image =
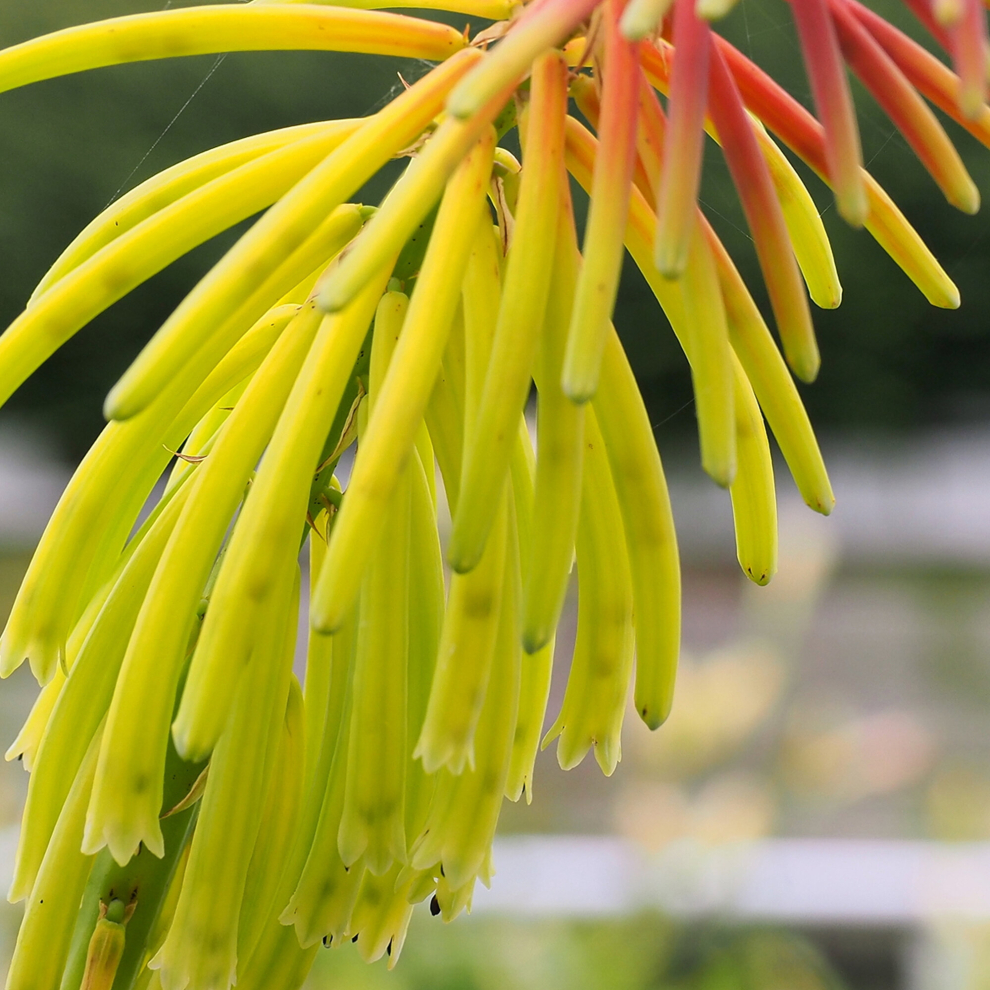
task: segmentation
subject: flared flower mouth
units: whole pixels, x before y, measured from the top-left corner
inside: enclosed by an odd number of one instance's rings
[[[761,585],[776,571],[776,504],[767,423],[806,503],[827,515],[835,499],[792,374],[810,383],[820,367],[810,305],[838,307],[842,289],[822,220],[782,144],[832,187],[840,215],[869,232],[935,306],[957,307],[958,290],[862,161],[847,67],[879,102],[954,207],[975,213],[980,196],[929,102],[990,146],[986,16],[978,0],[907,0],[954,69],[855,0],[790,0],[815,110],[814,115],[718,33],[732,0],[442,0],[425,6],[495,21],[475,36],[428,19],[347,6],[254,1],[132,15],[61,31],[0,52],[0,92],[61,74],[131,61],[235,50],[308,49],[413,57],[438,63],[372,117],[293,126],[220,146],[166,170],[119,198],[67,247],[0,341],[0,402],[96,314],[199,243],[266,210],[175,310],[106,398],[106,428],[73,477],[35,554],[0,643],[0,675],[28,660],[44,690],[10,753],[33,771],[11,898],[30,898],[8,986],[58,985],[64,973],[132,984],[149,962],[165,989],[299,984],[320,941],[356,940],[367,958],[399,953],[413,903],[429,898],[447,919],[469,905],[476,877],[489,882],[491,842],[503,796],[528,799],[546,712],[556,630],[574,560],[579,580],[578,633],[562,707],[548,734],[565,769],[592,751],[606,774],[615,770],[629,685],[639,717],[656,729],[671,709],[680,636],[680,577],[673,517],[649,418],[611,319],[626,250],[655,295],[691,366],[703,468],[731,494],[740,567]],[[753,239],[781,347],[697,201],[705,132],[721,147]],[[303,545],[308,544],[311,578],[305,686],[292,674]],[[374,208],[349,200],[394,158],[408,161],[389,194]],[[177,451],[163,494],[136,533],[136,518]],[[572,178],[591,198],[583,235],[574,220]],[[523,414],[533,384],[538,395],[535,446]],[[438,502],[451,508],[451,540],[440,549]],[[356,441],[346,486],[333,472]],[[515,128],[522,157],[499,144]]]

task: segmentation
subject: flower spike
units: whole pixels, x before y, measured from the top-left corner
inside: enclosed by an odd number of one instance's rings
[[[577,237],[569,191],[564,186],[545,323],[533,376],[539,393],[537,424],[537,458],[532,516],[532,538],[524,589],[523,644],[528,653],[534,653],[551,641],[564,603],[573,557],[580,510],[585,411],[588,406],[572,403],[562,389],[561,374],[578,273]]]
[[[827,516],[836,499],[794,377],[813,379],[819,361],[803,279],[817,305],[837,307],[843,290],[813,198],[777,141],[806,162],[936,306],[958,306],[957,289],[888,195],[862,166],[846,64],[871,91],[955,206],[975,211],[979,194],[923,96],[990,146],[985,14],[977,0],[905,0],[953,61],[954,70],[855,0],[792,0],[819,119],[719,35],[726,0],[674,0],[617,0],[422,0],[428,8],[496,19],[473,37],[423,17],[373,12],[379,0],[259,0],[124,17],[68,29],[0,52],[0,90],[84,69],[196,52],[288,48],[404,55],[439,62],[371,117],[317,122],[241,139],[165,169],[109,206],[61,254],[0,341],[0,400],[111,302],[207,238],[266,209],[170,316],[107,397],[109,423],[71,479],[30,564],[0,642],[0,675],[28,660],[43,689],[11,750],[32,773],[10,897],[29,902],[10,966],[9,987],[104,985],[151,986],[299,990],[322,941],[396,964],[416,902],[451,920],[471,904],[476,882],[493,882],[492,844],[503,800],[532,799],[537,749],[565,636],[556,636],[574,559],[577,563],[577,638],[552,730],[561,767],[578,765],[591,750],[606,776],[616,769],[629,693],[644,724],[658,729],[673,705],[681,626],[681,578],[673,513],[651,419],[611,317],[626,249],[660,304],[655,333],[674,332],[691,370],[702,464],[730,499],[739,569],[757,586],[772,580],[777,558],[776,491],[768,427],[807,506]],[[749,227],[781,340],[781,349],[698,198],[705,131],[720,145]],[[302,547],[310,561],[305,687],[293,675]],[[409,160],[380,205],[346,202],[393,158]],[[567,173],[591,198],[581,247]],[[497,145],[518,127],[521,159]],[[536,385],[536,444],[524,412]],[[454,524],[445,547],[439,522],[445,500]],[[598,136],[567,114],[570,96]]]

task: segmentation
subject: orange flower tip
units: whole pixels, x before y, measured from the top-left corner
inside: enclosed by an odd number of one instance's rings
[[[671,4],[671,0],[630,0],[623,13],[620,22],[620,31],[627,40],[638,41],[657,31]]]
[[[697,0],[695,9],[698,17],[710,21],[720,20],[729,14],[736,5],[739,0]]]

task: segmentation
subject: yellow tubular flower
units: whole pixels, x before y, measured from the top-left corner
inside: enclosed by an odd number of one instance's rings
[[[464,399],[463,374],[459,374],[453,363],[452,345],[457,341],[463,349],[464,336],[462,311],[459,307],[452,326],[447,348],[424,414],[424,421],[429,432],[449,508],[453,511],[458,502],[463,444],[463,409]],[[463,372],[463,361],[458,371]]]
[[[445,362],[461,384],[462,397],[460,414],[455,413],[457,420],[463,423],[458,459],[466,457],[467,437],[472,436],[481,404],[497,326],[502,288],[502,260],[497,229],[492,224],[489,212],[485,210],[481,214],[468,259],[462,288],[461,307],[463,326],[452,330]],[[454,510],[460,501],[460,482],[454,496]]]
[[[551,640],[534,653],[525,653],[522,659],[522,666],[518,715],[505,791],[505,796],[512,801],[517,801],[525,794],[527,804],[531,804],[533,795],[534,765],[539,751],[550,690],[555,641]]]
[[[291,568],[283,565],[262,632],[257,639],[249,672],[241,679],[229,723],[210,762],[207,782],[173,923],[154,964],[160,970],[164,990],[180,990],[187,986],[217,987],[236,983],[238,920],[250,860],[258,832],[267,782],[264,773],[268,748],[278,746],[282,731],[294,650],[299,593],[299,570],[293,561]]]
[[[505,792],[507,798],[516,802],[525,791],[528,805],[532,800],[534,768],[545,718],[551,683],[554,643],[552,639],[535,652],[525,651],[522,658],[518,710]],[[521,549],[535,544],[533,505],[534,497],[535,458],[525,417],[521,417],[510,468],[512,483],[514,509],[518,532],[518,545]],[[521,588],[530,584],[532,561],[520,555]],[[520,620],[524,613],[520,609]]]
[[[75,770],[80,766],[92,735],[108,710],[129,635],[160,558],[192,487],[186,483],[167,504],[118,575],[79,652],[73,675],[57,700],[37,754],[36,766],[30,779],[24,813],[25,826],[18,847],[9,899],[14,902],[28,895]]]
[[[499,627],[502,607],[508,520],[508,494],[504,484],[492,535],[478,565],[469,574],[453,576],[438,652],[437,664],[423,726],[413,756],[421,760],[428,774],[446,766],[455,775],[475,765],[474,735],[486,693],[490,671],[496,652],[496,631]]]
[[[513,426],[525,403],[545,314],[563,186],[566,181],[563,162],[563,125],[566,108],[566,66],[555,52],[542,57],[534,67],[526,139],[526,160],[530,163],[521,180],[513,236],[513,248],[507,261],[503,288],[480,403],[469,419],[461,488],[447,557],[454,570],[461,573],[472,569],[480,559],[497,507],[515,438]]]
[[[8,754],[32,771],[10,896],[27,902],[8,977],[8,990],[300,990],[321,943],[396,965],[417,902],[449,921],[471,906],[476,881],[493,881],[492,843],[504,799],[530,801],[555,662],[570,665],[561,707],[542,745],[556,738],[559,765],[574,767],[591,751],[606,776],[616,769],[630,689],[638,716],[653,730],[671,713],[681,633],[681,578],[673,513],[650,417],[612,318],[626,250],[660,305],[646,332],[673,332],[688,361],[703,466],[731,500],[739,568],[758,585],[777,569],[776,498],[769,428],[807,505],[827,516],[835,501],[820,449],[791,373],[811,382],[820,364],[809,302],[838,307],[843,286],[815,200],[781,146],[835,190],[840,213],[866,228],[936,307],[957,307],[960,293],[894,202],[861,164],[847,63],[955,206],[974,211],[980,196],[924,97],[986,142],[990,108],[983,103],[990,41],[980,0],[907,1],[952,57],[952,69],[856,0],[792,0],[818,118],[720,35],[728,0],[400,0],[395,4],[494,20],[472,36],[434,18],[376,11],[386,0],[251,0],[145,13],[77,26],[0,51],[0,92],[67,73],[181,55],[260,50],[359,52],[437,63],[367,118],[309,123],[242,138],[171,166],[115,200],[63,250],[0,340],[0,404],[59,346],[127,292],[208,239],[264,210],[163,323],[106,398],[107,425],[73,475],[35,551],[0,639],[0,676],[27,662],[43,689]],[[724,157],[750,232],[781,346],[698,200],[706,131]],[[305,687],[293,675],[301,558],[309,546]],[[577,635],[572,657],[553,657],[567,638],[557,633],[576,557]],[[398,158],[405,167],[380,204],[347,203]],[[579,247],[570,176],[590,196]],[[525,409],[536,385],[536,433],[531,439]],[[516,128],[522,160],[498,143]],[[594,133],[567,113],[571,97]]]
[[[312,232],[314,215],[325,215],[341,204],[394,154],[411,143],[436,115],[449,88],[476,61],[477,53],[469,50],[453,58],[404,93],[367,122],[265,214],[185,300],[154,337],[108,397],[105,410],[110,418],[129,418],[144,408],[176,369],[182,366],[199,348],[202,329],[224,315],[254,289],[257,271],[267,271]]]
[[[424,466],[417,456],[410,465],[412,473],[411,534],[409,583],[410,597],[408,606],[409,634],[407,697],[407,753],[405,806],[406,824],[406,848],[410,846],[423,828],[432,801],[435,779],[424,771],[421,761],[413,760],[412,756],[425,718],[441,640],[445,605],[442,555],[437,531],[436,510],[429,498],[429,489]]]
[[[603,118],[599,131],[600,148],[595,163],[591,190],[591,203],[586,225],[582,264],[575,292],[562,375],[562,389],[574,402],[585,402],[594,395],[598,382],[598,370],[618,287],[623,251],[623,236],[629,212],[629,196],[635,161],[638,97],[641,73],[636,56],[636,46],[621,36],[617,24],[622,5],[618,0],[607,0],[603,7],[602,26],[605,37],[602,55],[609,67],[602,91]]]
[[[672,511],[662,466],[652,438],[652,428],[644,405],[634,385],[634,376],[614,330],[606,343],[602,367],[602,382],[608,382],[608,390],[600,393],[593,404],[608,452],[623,520],[633,586],[637,662],[635,701],[638,714],[651,729],[659,726],[669,714],[680,644],[680,569]]]
[[[288,699],[277,747],[270,747],[266,757],[267,790],[262,802],[262,813],[256,841],[249,866],[238,925],[237,960],[240,971],[246,969],[252,951],[259,943],[270,915],[278,902],[278,891],[286,865],[290,858],[298,821],[297,816],[303,799],[305,733],[305,703],[298,682],[293,675],[290,679]]]
[[[730,488],[738,559],[743,572],[758,585],[766,585],[777,570],[777,515],[772,460],[760,409],[752,389],[737,359],[734,355],[737,444],[739,454],[739,466],[736,478]]]
[[[572,403],[564,393],[561,382],[566,335],[570,322],[572,301],[578,273],[573,215],[569,201],[561,211],[544,329],[533,374],[539,391],[537,422],[538,449],[533,508],[532,543],[523,552],[527,570],[524,601],[523,645],[530,654],[540,650],[552,637],[562,609],[572,563],[580,499],[584,425],[584,406]]]
[[[841,304],[842,290],[832,250],[818,209],[799,175],[773,139],[758,120],[751,118],[751,122],[774,184],[795,255],[813,301],[822,309],[835,309]]]
[[[354,600],[368,558],[379,537],[383,511],[411,449],[433,386],[454,315],[469,247],[490,175],[496,134],[490,128],[475,145],[449,183],[444,196],[400,341],[368,426],[362,457],[357,461],[339,519],[334,529],[312,607],[315,628],[330,632],[338,628]]]
[[[90,741],[85,757],[76,773],[31,891],[8,971],[7,984],[12,990],[35,988],[54,990],[59,986],[82,896],[92,864],[92,857],[80,853],[80,847],[88,800],[93,781],[101,736],[101,726]]]
[[[699,226],[695,225],[691,234],[684,272],[682,276],[685,323],[685,349],[691,368],[698,419],[702,466],[717,483],[724,487],[731,485],[736,471],[735,435],[733,409],[733,382],[728,330],[724,303],[711,250]]]
[[[407,755],[407,705],[411,521],[411,464],[402,470],[391,498],[382,538],[371,559],[361,593],[359,631],[353,678],[353,696],[344,805],[338,833],[338,848],[344,865],[351,869],[361,857],[370,872],[379,877],[406,859],[405,794]],[[402,292],[387,292],[379,303],[375,319],[367,409],[371,414],[402,328],[409,300]]]
[[[127,16],[64,30],[7,49],[0,54],[0,92],[50,78],[99,67],[145,60],[234,51],[302,49],[362,52],[438,60],[446,58],[464,46],[463,38],[457,30],[432,22],[383,13],[302,7],[216,5]]]
[[[169,168],[147,180],[119,198],[90,223],[61,254],[36,287],[29,300],[29,306],[62,278],[104,247],[142,222],[219,177],[233,171],[246,163],[322,131],[340,132],[345,138],[361,124],[355,119],[293,126],[243,139],[210,150]]]
[[[580,589],[575,650],[560,714],[543,741],[543,747],[559,736],[557,756],[561,769],[577,767],[592,746],[603,772],[610,777],[621,757],[620,735],[633,663],[633,591],[615,483],[605,452],[605,445],[594,411],[589,409],[586,425],[581,511],[576,544]]]
[[[314,788],[306,797],[302,830],[292,858],[301,860],[297,870],[287,869],[288,893],[291,897],[283,911],[276,910],[277,921],[291,929],[294,943],[305,948],[315,945],[332,930],[340,934],[349,919],[362,869],[347,871],[339,856],[337,839],[343,803],[350,730],[352,685],[351,676],[357,644],[359,615],[356,608],[351,618],[333,638],[335,662],[330,697],[335,703],[327,718],[320,756],[320,778],[324,783],[323,789]],[[265,939],[271,939],[272,928],[270,924]]]
[[[274,427],[279,406],[284,402],[320,319],[310,307],[297,318],[298,326],[284,335],[226,424],[219,443],[203,464],[195,480],[197,496],[183,514],[168,545],[130,639],[110,713],[108,737],[115,741],[101,756],[101,768],[92,811],[92,842],[99,843],[101,830],[124,827],[122,822],[114,822],[115,793],[130,780],[159,780],[164,766],[166,740],[173,709],[173,701],[189,634],[189,624],[174,621],[176,612],[192,616],[230,520],[242,498],[245,484]],[[140,814],[156,815],[161,801],[160,787],[135,788],[134,801],[128,803],[132,829],[139,829]],[[122,847],[112,849],[115,856],[127,856],[127,842],[152,844],[158,836],[137,832],[127,835]],[[138,747],[126,740],[155,731],[159,737],[159,747]],[[105,805],[102,796],[104,779],[110,795]],[[145,660],[150,654],[158,658],[154,665]]]

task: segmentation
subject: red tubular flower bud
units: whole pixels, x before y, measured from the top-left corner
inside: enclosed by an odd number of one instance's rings
[[[987,89],[987,66],[990,53],[986,15],[981,0],[964,0],[963,15],[959,23],[952,30],[952,44],[950,49],[960,78],[959,101],[960,108],[965,116],[972,118],[978,114],[986,99]]]
[[[750,228],[788,362],[801,380],[810,381],[816,377],[820,362],[809,306],[802,279],[790,242],[782,210],[767,166],[744,108],[737,88],[720,52],[716,48],[711,58],[709,110]]]
[[[978,212],[980,201],[979,193],[954,146],[932,112],[893,61],[853,14],[844,0],[830,0],[830,7],[843,52],[851,68],[895,124],[940,187],[949,202],[964,212],[972,214]]]
[[[853,226],[862,226],[869,211],[861,174],[862,156],[854,107],[834,28],[825,0],[793,0],[792,10],[819,118],[824,128],[827,171],[836,195],[836,205],[841,215]]]
[[[578,280],[563,369],[563,389],[575,402],[590,399],[597,387],[599,368],[617,293],[623,255],[623,236],[628,215],[630,189],[636,157],[636,131],[640,74],[637,43],[626,40],[619,32],[618,22],[622,5],[616,0],[605,4],[605,66],[600,134],[601,148],[597,160],[584,245],[584,258]]]
[[[704,133],[703,128],[707,100],[710,28],[695,12],[695,0],[677,0],[674,10],[673,42],[678,53],[671,80],[668,130],[663,152],[661,176],[657,194],[658,218],[655,263],[661,273],[671,278],[679,276],[685,268],[700,180]]]
[[[960,78],[935,56],[884,19],[855,0],[846,0],[846,6],[867,29],[914,87],[933,104],[966,129],[983,144],[990,148],[990,108],[984,104],[975,116],[967,117],[960,110],[958,100]]]

